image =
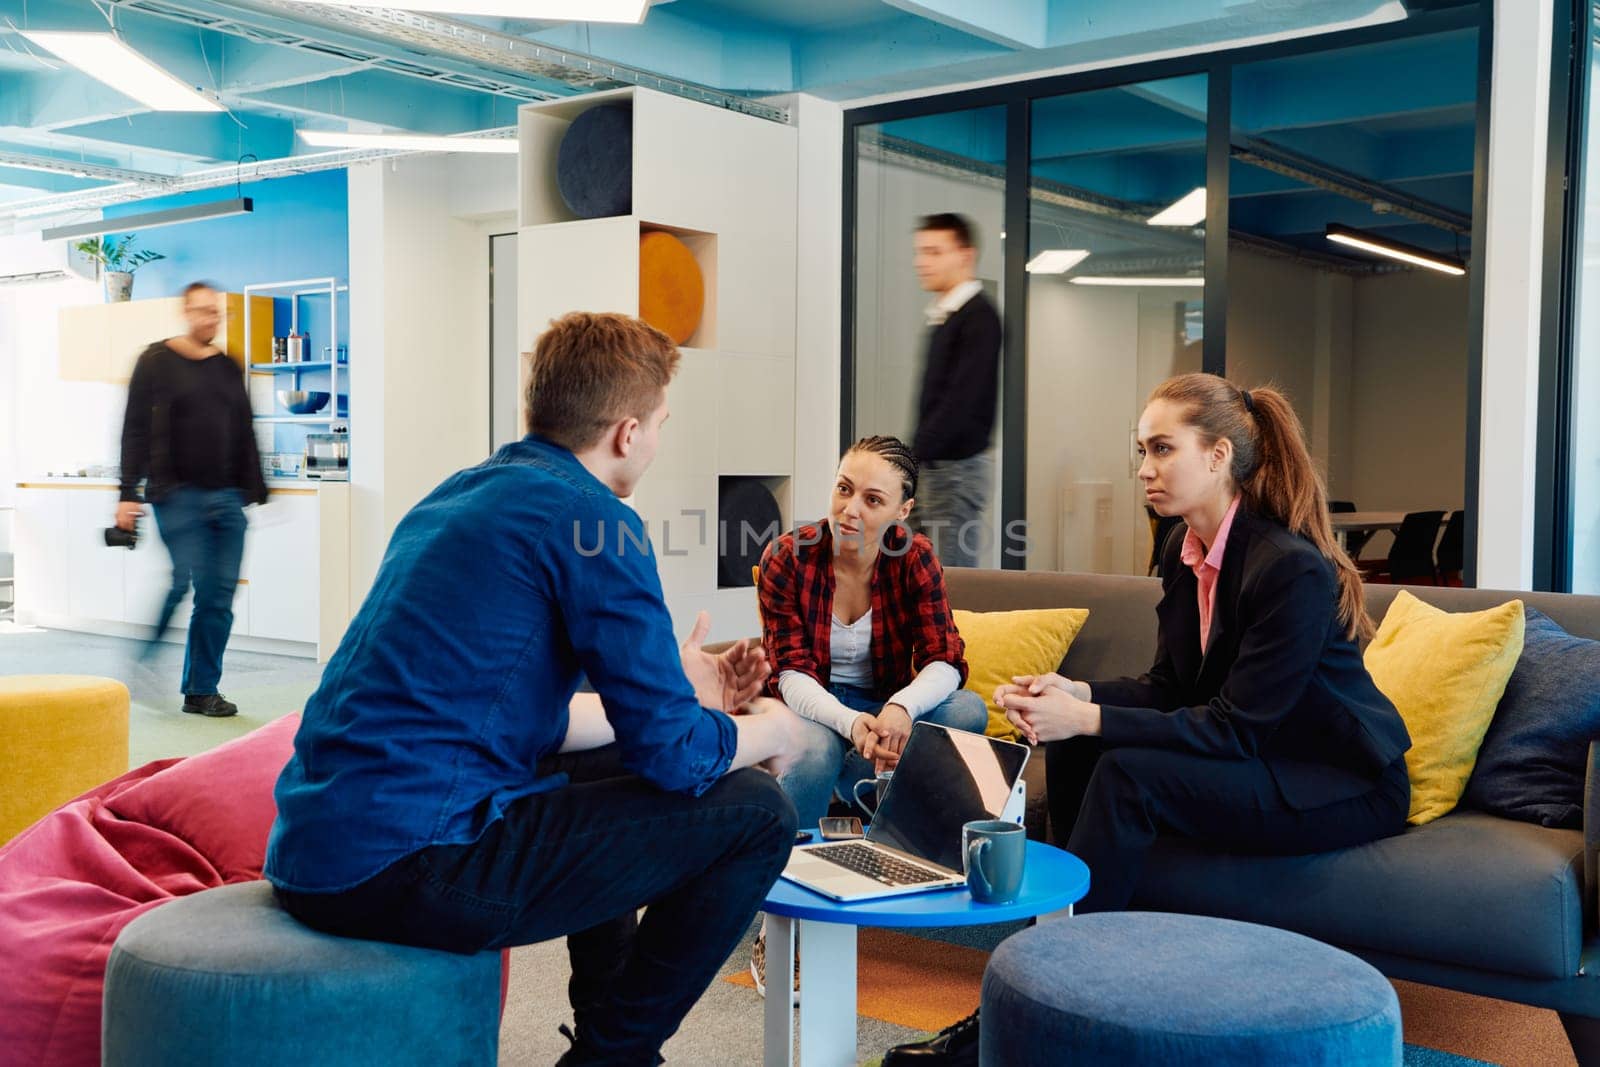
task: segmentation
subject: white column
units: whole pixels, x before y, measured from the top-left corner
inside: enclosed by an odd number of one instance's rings
[[[1477,574],[1478,585],[1489,588],[1528,589],[1532,581],[1534,488],[1543,230],[1553,0],[1495,0],[1487,213],[1484,229],[1484,292]]]
[[[842,215],[842,107],[831,101],[799,93],[793,100],[799,140],[797,227],[797,289],[793,513],[796,520],[812,520],[824,513],[838,461],[843,273],[850,251],[841,249]]]

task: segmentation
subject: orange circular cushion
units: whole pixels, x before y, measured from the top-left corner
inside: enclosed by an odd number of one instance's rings
[[[653,231],[642,234],[640,240],[639,295],[640,318],[668,335],[677,344],[684,344],[698,329],[704,306],[704,280],[698,264],[689,248],[678,238],[667,232]]]

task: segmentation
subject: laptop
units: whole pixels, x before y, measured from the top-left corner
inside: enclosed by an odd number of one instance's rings
[[[781,877],[834,900],[852,902],[964,886],[962,828],[967,821],[1004,818],[1017,807],[1011,804],[1030,752],[1027,746],[919,721],[914,726],[865,839],[795,847]]]

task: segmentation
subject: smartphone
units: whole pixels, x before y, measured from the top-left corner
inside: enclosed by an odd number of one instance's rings
[[[862,821],[856,817],[825,817],[820,820],[819,826],[822,839],[826,841],[857,839],[864,837]]]

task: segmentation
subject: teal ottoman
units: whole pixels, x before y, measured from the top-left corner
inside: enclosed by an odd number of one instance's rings
[[[496,1063],[498,1047],[501,959],[499,952],[464,955],[326,935],[302,925],[280,908],[268,883],[259,881],[216,888],[172,901],[133,920],[117,938],[107,966],[102,1014],[102,1062],[120,1067],[203,1067],[212,1063],[231,1067],[405,1065],[447,1067]]]
[[[1350,954],[1288,931],[1235,921],[1175,914],[1122,912],[1047,921],[1006,939],[992,955],[982,983],[980,1063],[1013,1067],[1068,1063],[1114,1063],[1121,1067],[1180,1064],[1375,1066],[1402,1063],[1400,1008],[1393,987],[1377,970]]]

